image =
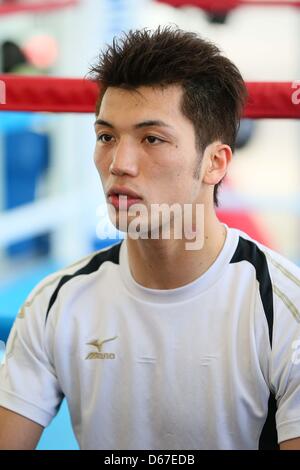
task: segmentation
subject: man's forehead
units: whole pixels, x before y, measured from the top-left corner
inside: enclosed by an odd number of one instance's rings
[[[178,85],[170,85],[165,87],[155,86],[143,86],[133,89],[129,89],[118,87],[108,87],[103,96],[101,104],[105,104],[107,101],[112,102],[128,101],[134,103],[151,106],[152,105],[157,105],[162,102],[178,104],[180,101],[183,93],[182,88]]]
[[[110,115],[116,112],[121,113],[122,111],[127,113],[142,114],[145,110],[154,114],[157,119],[166,120],[167,117],[174,118],[178,113],[178,118],[181,114],[180,106],[182,95],[182,90],[180,86],[171,85],[163,88],[161,87],[144,86],[133,89],[126,89],[118,87],[108,87],[103,96],[99,110],[99,114],[98,117],[106,116],[108,118],[107,112]]]

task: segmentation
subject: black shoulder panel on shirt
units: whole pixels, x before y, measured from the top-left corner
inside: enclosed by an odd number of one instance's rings
[[[231,263],[236,263],[242,261],[247,261],[254,266],[256,273],[256,278],[259,284],[259,289],[266,318],[267,319],[270,345],[272,348],[273,324],[273,318],[274,314],[273,307],[273,290],[266,257],[262,250],[252,241],[239,237],[239,240],[237,248],[230,262]],[[259,449],[262,450],[279,449],[277,437],[275,414],[277,409],[275,397],[272,393],[270,393],[267,418],[261,433],[259,441]]]
[[[79,269],[74,273],[70,275],[66,275],[62,277],[58,285],[52,295],[50,299],[46,314],[46,323],[50,311],[57,298],[59,292],[62,286],[69,281],[75,277],[81,275],[87,275],[92,273],[98,270],[101,265],[105,262],[109,261],[115,264],[119,264],[119,255],[120,249],[122,242],[119,243],[104,251],[101,251],[91,258],[87,264]]]
[[[253,265],[256,271],[256,278],[259,284],[259,290],[266,318],[268,325],[270,345],[272,348],[273,324],[273,292],[272,285],[267,262],[265,254],[263,253],[255,243],[249,240],[239,237],[238,245],[230,263],[236,263],[242,261],[247,261]]]

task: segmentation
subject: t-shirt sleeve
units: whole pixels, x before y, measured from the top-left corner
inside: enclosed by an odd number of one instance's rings
[[[279,443],[294,438],[300,437],[300,274],[300,269],[288,262],[283,262],[279,259],[273,259],[271,265],[273,272],[272,280],[274,309],[273,340],[270,365],[270,383],[277,401],[277,406],[276,421]]]
[[[45,323],[46,310],[53,287],[56,283],[56,279],[49,277],[37,286],[32,292],[19,312],[7,341],[6,350],[0,369],[0,405],[21,415],[28,418],[44,427],[48,425],[57,412],[63,398],[63,394],[56,375],[51,353],[51,341]]]

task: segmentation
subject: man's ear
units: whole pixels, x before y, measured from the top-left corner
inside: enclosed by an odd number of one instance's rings
[[[207,146],[205,150],[203,162],[204,163],[203,174],[203,182],[209,185],[215,185],[219,183],[223,178],[226,175],[228,167],[232,159],[232,151],[229,145],[218,142],[215,142]]]

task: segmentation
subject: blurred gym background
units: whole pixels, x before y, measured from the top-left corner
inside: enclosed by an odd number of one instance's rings
[[[113,230],[101,208],[104,201],[102,189],[92,161],[95,139],[93,128],[94,115],[6,112],[1,111],[0,105],[0,341],[0,355],[17,312],[30,291],[43,277],[93,251],[113,243],[119,235]],[[243,6],[227,14],[211,14],[192,6],[176,8],[163,1],[139,0],[10,1],[0,1],[0,73],[73,77],[84,77],[102,47],[116,35],[131,28],[148,27],[174,23],[183,29],[195,31],[214,42],[237,64],[247,81],[293,81],[300,77],[299,43],[300,9],[280,6]],[[220,218],[231,226],[237,227],[300,264],[299,190],[300,186],[299,121],[277,119],[273,120],[243,120],[238,138],[238,146],[231,169],[221,192]],[[45,431],[39,445],[38,449],[74,449],[78,447],[72,432],[68,413],[64,402],[59,414]]]

